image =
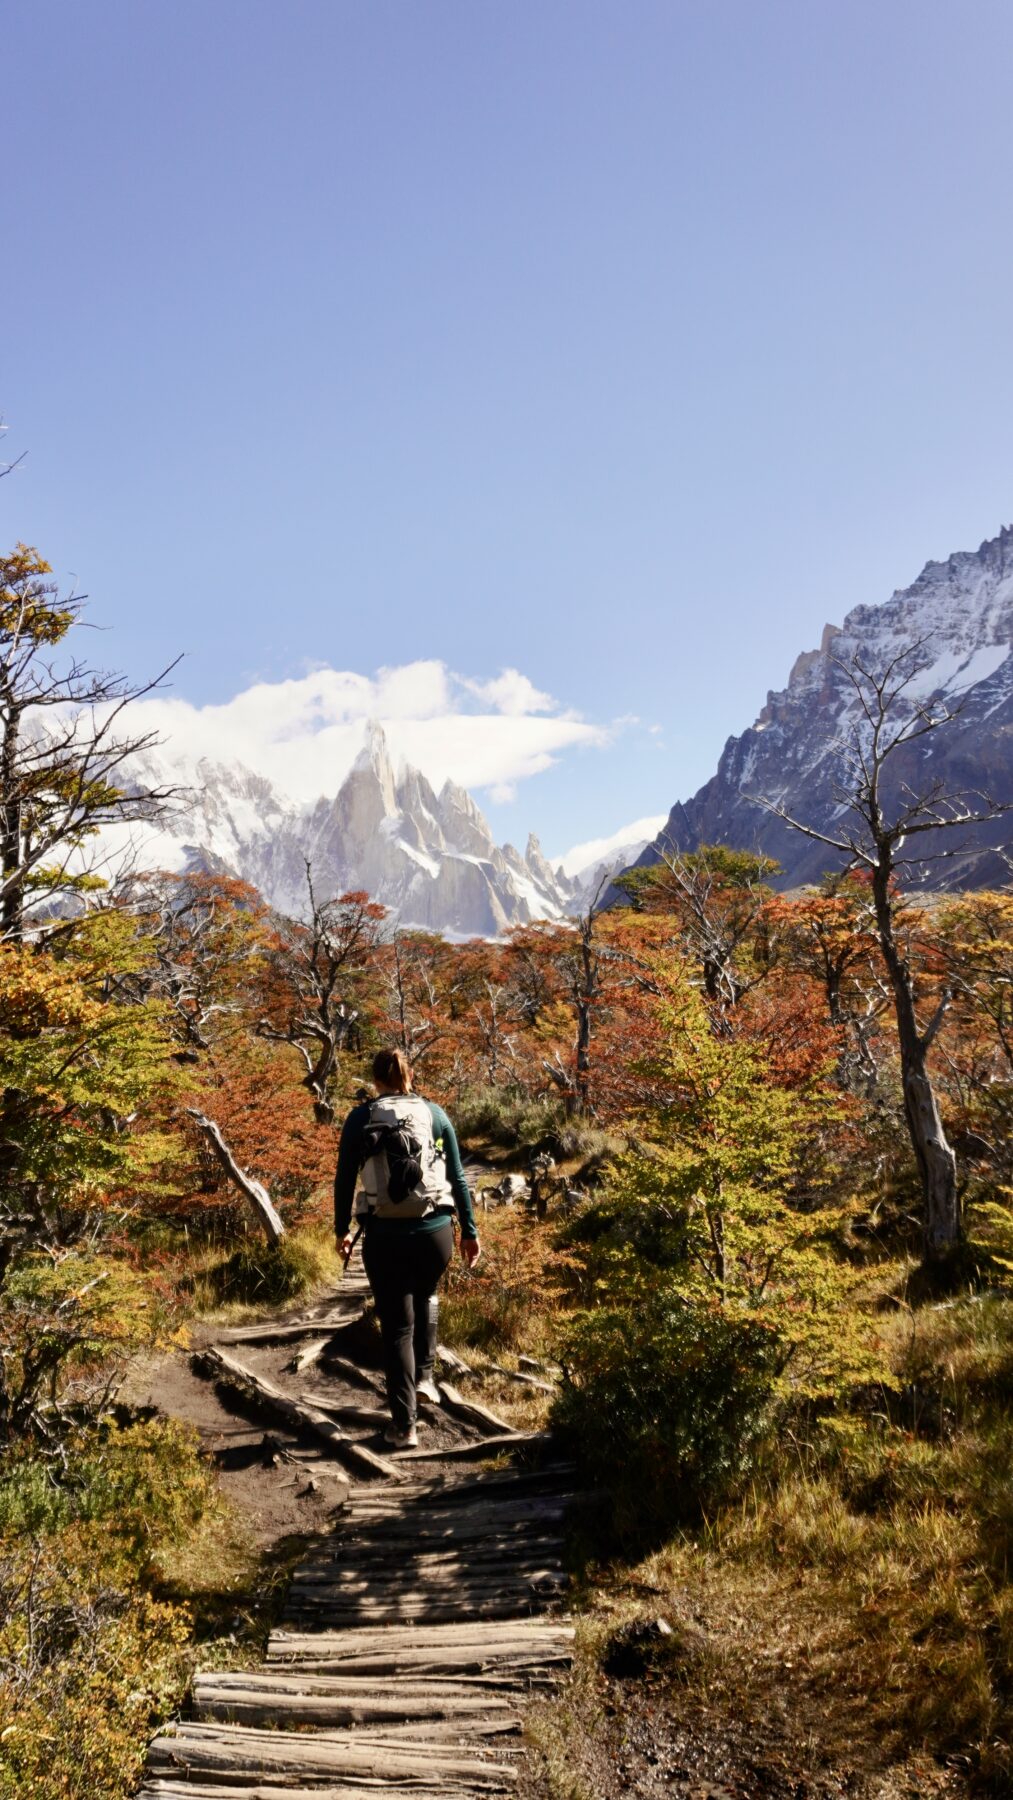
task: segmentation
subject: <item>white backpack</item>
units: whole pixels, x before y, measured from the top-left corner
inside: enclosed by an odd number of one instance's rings
[[[362,1185],[356,1200],[357,1215],[372,1214],[379,1218],[417,1219],[440,1209],[454,1210],[453,1195],[447,1175],[441,1142],[434,1140],[432,1116],[427,1102],[416,1094],[384,1095],[371,1103],[369,1119],[364,1131],[365,1153],[361,1174]]]

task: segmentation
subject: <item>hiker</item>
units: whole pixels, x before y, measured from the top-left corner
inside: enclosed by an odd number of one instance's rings
[[[439,1393],[433,1379],[435,1296],[437,1285],[453,1255],[453,1213],[460,1220],[462,1257],[470,1268],[479,1258],[480,1247],[470,1195],[453,1126],[442,1107],[413,1093],[410,1063],[401,1051],[384,1049],[373,1060],[373,1076],[377,1099],[354,1106],[342,1127],[335,1183],[335,1233],[340,1253],[348,1260],[354,1241],[350,1233],[353,1205],[364,1230],[363,1260],[380,1320],[391,1421],[385,1440],[396,1448],[415,1448],[417,1396],[439,1403]]]

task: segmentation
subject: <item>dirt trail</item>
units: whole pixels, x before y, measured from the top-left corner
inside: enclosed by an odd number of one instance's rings
[[[262,1542],[296,1531],[319,1534],[293,1577],[281,1628],[273,1634],[261,1670],[197,1675],[189,1717],[165,1728],[151,1746],[141,1800],[298,1800],[299,1795],[359,1797],[395,1791],[404,1800],[438,1793],[448,1799],[516,1790],[523,1707],[567,1669],[573,1633],[563,1614],[562,1542],[573,1477],[539,1434],[518,1434],[469,1393],[467,1366],[452,1358],[455,1385],[441,1381],[442,1404],[420,1412],[419,1451],[393,1453],[382,1439],[386,1423],[378,1336],[368,1308],[365,1276],[350,1273],[332,1299],[285,1321],[207,1332],[195,1346],[191,1366],[177,1356],[135,1380],[131,1398],[191,1420],[200,1429],[230,1494],[253,1515]],[[530,1465],[482,1469],[474,1464],[520,1452]]]

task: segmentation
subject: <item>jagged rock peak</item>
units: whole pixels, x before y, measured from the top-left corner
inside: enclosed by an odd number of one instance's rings
[[[375,719],[368,719],[365,726],[363,745],[355,759],[350,772],[372,769],[379,775],[384,775],[389,771],[393,778],[393,767],[386,735],[381,722]]]
[[[305,859],[311,860],[317,894],[365,889],[407,924],[462,936],[491,935],[534,918],[564,916],[570,892],[551,872],[498,849],[481,810],[464,787],[447,779],[438,796],[424,774],[406,763],[395,774],[389,744],[379,721],[368,722],[362,747],[336,793],[301,807],[240,763],[187,762],[184,753],[145,752],[144,780],[188,787],[191,795],[168,830],[160,833],[149,866],[214,869],[246,878],[277,908],[299,916],[306,907]]]

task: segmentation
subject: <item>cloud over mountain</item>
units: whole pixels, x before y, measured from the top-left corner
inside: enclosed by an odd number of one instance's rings
[[[458,674],[436,659],[380,668],[373,676],[323,667],[295,680],[256,683],[224,703],[199,706],[173,695],[157,696],[136,705],[134,723],[159,732],[168,747],[184,749],[189,757],[241,763],[268,777],[300,803],[334,791],[353,764],[362,743],[365,720],[381,721],[394,759],[418,767],[437,787],[449,779],[467,788],[489,789],[496,799],[510,797],[516,783],[549,768],[568,748],[600,746],[610,741],[611,729],[589,722],[536,687],[524,673],[508,667],[493,679],[481,680]]]

